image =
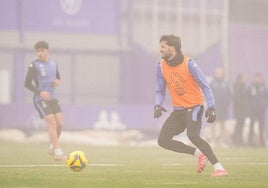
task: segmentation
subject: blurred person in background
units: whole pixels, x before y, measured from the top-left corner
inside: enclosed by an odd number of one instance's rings
[[[225,147],[229,145],[230,143],[229,138],[229,134],[227,133],[226,126],[226,121],[228,118],[229,111],[229,107],[232,101],[232,96],[229,83],[226,81],[224,72],[223,68],[220,67],[215,69],[213,79],[210,85],[214,95],[215,99],[217,115],[217,120],[214,126],[210,127],[212,128],[212,133],[213,137],[212,140],[214,140],[216,146],[221,146]]]
[[[157,65],[156,74],[156,80],[157,84],[154,109],[154,118],[159,118],[166,110],[162,105],[165,98],[166,87],[167,88],[171,96],[172,105],[174,110],[166,120],[161,129],[158,140],[159,145],[164,148],[175,152],[189,154],[197,157],[198,160],[197,173],[201,173],[205,167],[208,160],[213,164],[214,170],[212,176],[216,177],[221,176],[225,176],[228,174],[218,160],[209,144],[204,139],[200,137],[200,133],[202,124],[202,117],[204,110],[204,105],[205,99],[208,104],[208,107],[205,112],[207,118],[207,122],[212,123],[216,120],[215,105],[214,97],[208,82],[205,76],[193,60],[183,55],[181,51],[181,42],[178,36],[170,35],[163,35],[160,39],[160,50],[162,58],[161,62]],[[183,142],[173,139],[173,137],[184,132],[187,128],[187,135],[189,139],[196,147],[184,144]]]
[[[242,146],[244,145],[243,140],[243,130],[245,123],[245,121],[248,115],[249,106],[249,102],[247,90],[245,75],[243,74],[239,74],[234,82],[233,87],[233,99],[234,117],[236,121],[236,122],[234,130],[232,137],[233,139],[233,143],[237,146]]]
[[[48,126],[48,136],[50,141],[49,154],[54,155],[54,160],[61,160],[66,159],[59,145],[59,137],[60,137],[63,125],[63,120],[62,111],[60,106],[55,92],[55,88],[60,84],[60,76],[59,72],[58,67],[55,61],[49,58],[49,44],[45,41],[38,41],[34,47],[37,58],[34,62],[29,65],[27,74],[25,80],[25,87],[34,93],[34,105],[40,116],[45,121]]]
[[[264,135],[265,119],[265,113],[268,102],[268,94],[263,77],[260,73],[255,73],[254,75],[253,82],[249,87],[248,91],[249,93],[249,98],[250,106],[249,110],[250,124],[250,128],[248,138],[248,143],[250,146],[254,146],[258,144],[259,146],[264,147],[266,146]],[[255,123],[258,123],[258,127],[259,137],[255,137],[254,131],[254,127]],[[253,140],[254,138],[258,138],[258,140]]]

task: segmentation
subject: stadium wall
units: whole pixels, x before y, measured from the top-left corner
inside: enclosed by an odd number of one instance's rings
[[[62,101],[66,129],[82,129],[91,128],[98,119],[101,111],[106,110],[109,114],[115,111],[120,115],[120,120],[130,129],[134,128],[145,129],[158,129],[165,117],[160,120],[153,120],[153,108],[155,81],[155,66],[159,60],[153,57],[151,53],[135,41],[133,35],[139,35],[132,30],[134,20],[126,20],[127,24],[123,36],[120,30],[120,1],[112,0],[108,2],[104,0],[96,1],[91,0],[85,1],[86,5],[82,8],[82,12],[74,17],[63,13],[60,9],[58,1],[50,0],[46,2],[46,9],[53,10],[47,18],[43,14],[37,15],[31,15],[32,11],[39,7],[38,2],[34,0],[24,1],[12,0],[8,1],[0,0],[1,5],[6,5],[0,7],[0,54],[1,60],[0,69],[9,72],[10,87],[1,90],[9,90],[11,97],[9,101],[0,104],[0,128],[13,127],[24,129],[32,128],[39,124],[37,114],[32,104],[32,94],[24,89],[23,83],[28,64],[35,58],[32,49],[33,44],[41,38],[50,41],[52,55],[59,59],[63,81],[59,91],[59,97]],[[268,30],[266,26],[260,25],[231,24],[229,28],[229,47],[231,78],[240,72],[245,72],[250,77],[255,71],[262,72],[267,80],[267,69],[266,56]],[[98,67],[98,62],[102,62],[104,66],[112,61],[112,66],[108,68],[117,76],[111,85],[108,76],[99,78],[107,83],[100,88],[104,89],[101,95],[95,91],[102,92],[96,87],[91,87],[96,81],[81,84],[77,78],[90,77],[90,75],[86,70],[93,66]],[[205,52],[197,57],[198,63],[207,76],[211,76],[214,69],[222,63],[220,40]],[[86,88],[80,92],[83,97],[78,96],[78,92],[74,87]],[[128,38],[125,46],[121,45],[124,36]],[[105,91],[109,91],[109,87],[113,88],[109,96],[105,95]],[[45,21],[44,26],[38,23]],[[103,71],[99,75],[108,73]],[[107,17],[101,17],[101,13]],[[83,62],[86,67],[83,69]],[[93,13],[88,16],[88,12]],[[32,16],[35,20],[31,21]],[[134,29],[139,30],[138,26]],[[170,112],[171,108],[167,106]]]

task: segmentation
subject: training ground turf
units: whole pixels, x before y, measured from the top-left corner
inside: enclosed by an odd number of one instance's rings
[[[34,187],[41,188],[45,187],[50,188],[65,188],[69,187],[74,188],[78,187],[99,188],[151,188],[166,187],[170,188],[175,187],[181,187],[186,188],[190,187],[197,188],[201,187],[208,188],[244,188],[251,187],[257,188],[261,187],[268,188],[268,149],[241,148],[223,149],[216,149],[216,154],[229,173],[228,177],[215,178],[211,177],[213,170],[212,165],[209,163],[202,174],[196,174],[196,158],[183,154],[178,154],[168,151],[156,146],[145,146],[141,147],[127,146],[115,146],[111,147],[79,145],[64,145],[63,150],[68,153],[74,150],[81,150],[87,155],[90,165],[80,172],[74,172],[67,168],[64,161],[55,161],[52,157],[47,154],[48,144],[23,144],[0,142],[0,188],[10,187],[15,188],[29,188]]]

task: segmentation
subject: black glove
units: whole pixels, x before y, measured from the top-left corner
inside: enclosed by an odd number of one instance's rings
[[[165,112],[167,112],[167,110],[163,107],[160,105],[155,105],[154,108],[154,118],[160,118],[158,117],[162,116],[162,111]]]
[[[210,123],[211,123],[215,122],[216,118],[216,116],[215,109],[212,107],[208,107],[208,108],[205,113],[205,117],[207,118],[207,122]]]

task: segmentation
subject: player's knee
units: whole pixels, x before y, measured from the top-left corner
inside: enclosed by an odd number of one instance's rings
[[[157,142],[158,140],[158,145],[164,148],[166,148],[167,143],[167,139],[165,137],[161,136],[160,135],[158,139]]]
[[[187,133],[187,135],[190,141],[194,144],[198,143],[201,138],[200,135],[192,133]]]
[[[48,125],[49,126],[56,126],[57,123],[55,119],[52,115],[49,115],[44,118],[44,119]]]
[[[163,143],[163,139],[159,136],[157,141],[159,146],[161,146],[162,148]]]
[[[58,127],[61,128],[63,127],[63,122],[62,121],[58,121],[57,124]]]

